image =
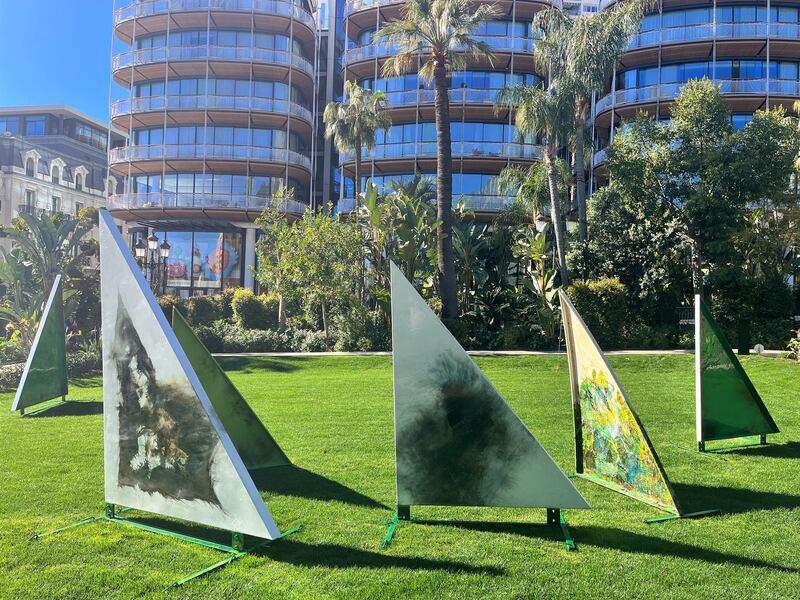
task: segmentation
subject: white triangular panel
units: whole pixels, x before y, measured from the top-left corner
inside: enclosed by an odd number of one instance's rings
[[[567,508],[588,508],[588,504],[542,446],[521,421],[396,266],[391,265],[395,430],[398,505],[443,505]]]
[[[279,538],[280,532],[222,424],[142,274],[126,246],[109,213],[103,209],[100,213],[101,279],[103,350],[105,478],[106,502],[268,539]]]

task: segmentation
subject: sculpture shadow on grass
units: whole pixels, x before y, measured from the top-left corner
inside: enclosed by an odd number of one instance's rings
[[[252,374],[261,371],[267,371],[283,373],[293,372],[304,367],[297,363],[302,362],[303,358],[299,357],[276,358],[241,356],[215,356],[214,358],[225,372],[233,371],[244,374]]]
[[[658,557],[671,557],[702,561],[711,564],[732,564],[745,567],[763,568],[792,573],[800,573],[800,569],[770,562],[718,551],[616,528],[596,526],[569,526],[579,550],[585,545],[615,550],[633,554],[642,554]],[[493,534],[506,534],[517,535],[532,539],[560,542],[564,540],[559,528],[531,523],[507,522],[459,522],[437,521],[424,523],[430,525],[449,526]]]
[[[68,400],[67,402],[53,407],[39,413],[26,415],[26,418],[32,418],[30,419],[72,416],[81,416],[98,415],[103,413],[103,403],[99,401],[78,401]]]
[[[277,543],[263,546],[254,550],[253,555],[266,556],[277,562],[306,567],[320,567],[332,569],[344,569],[357,568],[380,569],[400,568],[416,571],[424,570],[468,574],[480,574],[492,576],[501,576],[506,574],[506,570],[501,567],[486,565],[477,565],[441,559],[433,559],[393,555],[382,552],[372,552],[335,544],[324,544],[304,543],[298,539],[286,538]]]
[[[796,495],[743,488],[717,487],[689,484],[674,483],[673,486],[686,512],[713,509],[720,509],[723,513],[732,514],[738,514],[761,510],[800,508],[800,496]]]
[[[254,470],[250,474],[259,491],[311,499],[328,501],[332,500],[363,507],[373,508],[388,509],[385,505],[338,482],[294,465],[287,465]]]
[[[722,455],[756,456],[760,457],[793,459],[800,458],[800,442],[793,441],[784,443],[772,443],[764,445],[753,446],[717,451],[717,454]]]

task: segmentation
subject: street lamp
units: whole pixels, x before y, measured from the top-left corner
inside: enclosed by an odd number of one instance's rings
[[[151,289],[155,292],[160,288],[161,293],[164,293],[166,282],[166,269],[171,247],[166,240],[159,245],[159,239],[153,232],[147,237],[147,241],[141,238],[139,239],[134,248],[136,258],[140,265],[147,280],[149,281]]]

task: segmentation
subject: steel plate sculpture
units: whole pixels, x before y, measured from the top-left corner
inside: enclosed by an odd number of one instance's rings
[[[588,504],[542,446],[522,422],[395,265],[391,265],[391,272],[396,468],[398,520],[410,520],[411,505],[540,507],[555,510],[567,508],[588,508]]]
[[[669,513],[671,517],[648,519],[648,522],[680,517],[699,516],[716,512],[685,513],[680,505],[661,462],[632,404],[593,336],[567,295],[561,290],[559,294],[566,340],[571,386],[575,433],[576,459],[576,473],[585,479]]]
[[[248,470],[248,471],[291,464],[289,459],[210,353],[196,336],[180,313],[173,308],[172,323],[173,330],[210,400],[219,418]]]
[[[67,372],[65,326],[61,275],[57,275],[44,307],[33,343],[25,364],[21,380],[16,392],[11,411],[19,411],[24,415],[26,409],[58,398],[60,403],[64,401],[68,391],[68,377]],[[33,414],[50,406],[41,406],[27,414]]]
[[[759,443],[766,443],[766,435],[780,432],[778,428],[755,387],[732,350],[719,326],[715,321],[708,306],[698,294],[695,298],[695,350],[696,372],[696,434],[699,451],[706,451],[706,442],[753,436],[759,436]]]

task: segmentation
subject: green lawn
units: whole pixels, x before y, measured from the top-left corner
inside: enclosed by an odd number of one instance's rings
[[[312,472],[277,493],[264,494],[271,510],[281,528],[304,524],[305,530],[169,594],[176,597],[505,598],[800,598],[800,367],[782,360],[752,357],[743,362],[783,433],[772,438],[776,446],[701,456],[694,451],[693,357],[687,355],[610,357],[644,423],[686,510],[723,509],[724,516],[646,525],[642,520],[659,512],[587,482],[577,482],[593,509],[567,513],[580,552],[566,552],[559,533],[544,526],[545,510],[418,508],[414,516],[475,521],[468,526],[402,524],[389,550],[378,549],[394,506],[391,370],[389,357],[357,357],[226,359],[224,367],[296,465]],[[100,378],[72,383],[71,397],[85,401],[78,416],[51,411],[52,416],[24,419],[8,413],[13,395],[0,395],[0,598],[102,598],[161,597],[167,584],[221,558],[219,552],[119,525],[98,522],[34,542],[29,536],[103,511],[101,384]],[[560,356],[478,358],[479,365],[564,470],[573,468],[573,440],[566,357]]]

